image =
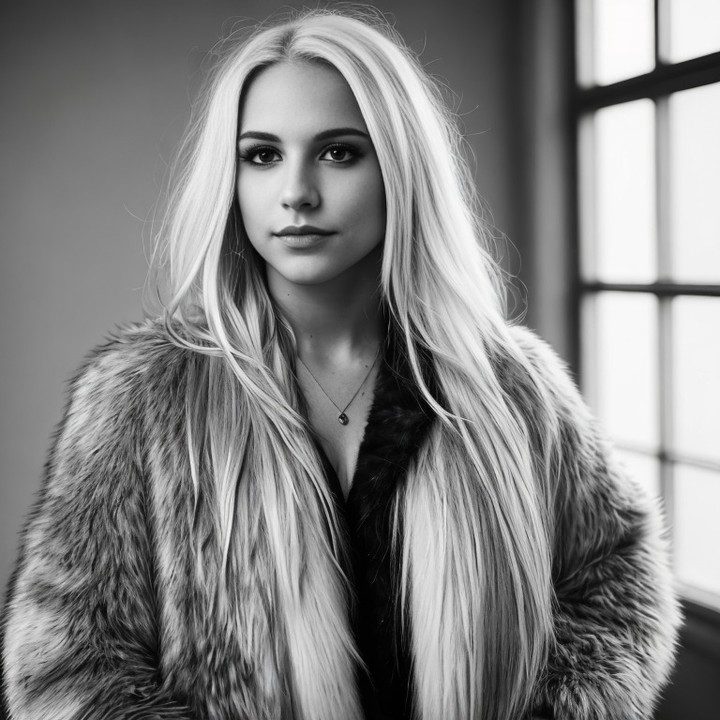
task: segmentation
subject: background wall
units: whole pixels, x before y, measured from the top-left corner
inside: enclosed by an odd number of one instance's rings
[[[64,383],[85,354],[115,323],[141,318],[140,302],[150,238],[143,244],[143,221],[151,211],[165,167],[186,120],[190,94],[197,83],[200,58],[235,21],[253,22],[288,3],[220,0],[125,0],[118,2],[74,0],[72,5],[47,1],[29,0],[5,6],[0,31],[0,79],[4,110],[0,117],[0,144],[3,160],[0,175],[1,258],[0,269],[0,578],[4,589],[16,555],[18,532],[40,482],[45,453],[63,405]],[[513,3],[491,0],[436,3],[401,0],[377,4],[396,19],[396,26],[430,69],[451,87],[477,160],[477,184],[493,213],[495,225],[514,239],[519,207],[515,192],[512,72],[515,45],[512,36]]]

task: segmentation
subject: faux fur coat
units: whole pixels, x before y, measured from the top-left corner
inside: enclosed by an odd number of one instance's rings
[[[205,359],[171,344],[161,326],[149,321],[123,328],[90,355],[71,382],[68,402],[50,452],[42,488],[23,529],[18,560],[9,584],[3,621],[3,694],[10,720],[270,720],[292,720],[293,709],[267,660],[282,644],[282,628],[266,624],[266,633],[243,643],[240,635],[253,629],[222,626],[208,606],[207,592],[191,568],[189,544],[193,486],[187,459],[184,394],[189,365]],[[554,639],[545,668],[533,690],[533,716],[563,720],[639,720],[649,718],[672,664],[679,614],[672,588],[659,512],[617,466],[562,363],[549,347],[524,327],[512,330],[551,393],[563,432],[563,460],[556,511],[553,555]],[[409,719],[413,690],[411,653],[398,639],[391,598],[394,581],[388,549],[390,504],[433,420],[403,374],[386,355],[381,366],[351,491],[345,503],[331,464],[318,446],[353,560],[359,613],[353,620],[359,649],[373,676],[357,676],[357,689],[336,686],[336,696],[361,700],[366,718]],[[247,568],[245,598],[262,612],[264,567]],[[338,668],[323,657],[311,657],[319,675],[328,685],[344,683]],[[498,368],[511,395],[521,370],[510,365]],[[345,720],[339,705],[322,717]],[[350,610],[337,606],[338,617]]]

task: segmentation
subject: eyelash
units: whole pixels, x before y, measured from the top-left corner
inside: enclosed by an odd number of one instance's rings
[[[274,161],[262,163],[258,162],[253,162],[252,158],[262,151],[269,151],[276,154],[279,154],[275,147],[263,145],[254,145],[240,152],[239,155],[242,161],[257,167],[270,166],[276,163]],[[322,155],[333,150],[343,150],[350,154],[350,158],[342,161],[329,161],[333,164],[338,165],[348,165],[358,159],[361,155],[360,151],[355,147],[351,145],[343,143],[334,143],[324,149]]]

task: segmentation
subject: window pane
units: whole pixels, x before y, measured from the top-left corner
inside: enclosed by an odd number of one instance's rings
[[[622,450],[616,448],[616,455],[621,465],[626,472],[628,476],[640,484],[650,496],[660,496],[659,461],[654,457],[649,455]]]
[[[601,423],[614,440],[654,450],[658,444],[658,412],[657,389],[658,382],[657,347],[657,301],[653,295],[635,293],[607,292],[597,294],[595,310],[597,354],[594,360],[596,369],[595,392],[596,410]]]
[[[655,219],[654,104],[649,100],[640,100],[603,109],[597,112],[595,120],[596,136],[596,165],[595,246],[589,254],[595,258],[597,279],[608,281],[649,282],[656,278]]]
[[[595,79],[598,84],[604,85],[648,72],[654,68],[654,17],[653,0],[594,0],[595,55],[594,53]]]
[[[673,300],[673,347],[674,445],[679,453],[712,460],[720,460],[720,365],[720,298],[680,297]]]
[[[720,561],[718,551],[720,547],[720,523],[718,523],[718,510],[720,506],[720,473],[686,466],[676,465],[674,489],[674,556],[676,573],[681,581],[702,589],[720,593]]]
[[[665,0],[669,5],[669,29],[670,47],[669,60],[673,62],[681,61],[715,52],[720,51],[720,2],[716,0]]]
[[[670,141],[672,169],[672,184],[671,231],[673,254],[673,278],[688,282],[716,282],[720,280],[720,176],[720,82],[710,85],[676,93],[670,97]]]

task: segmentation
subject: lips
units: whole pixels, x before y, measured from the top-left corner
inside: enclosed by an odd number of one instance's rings
[[[324,245],[327,234],[323,235],[316,233],[304,233],[300,234],[277,235],[278,240],[287,247],[298,250],[308,250],[317,248]]]
[[[303,225],[301,226],[288,226],[272,234],[279,237],[286,236],[302,236],[306,235],[321,236],[330,235],[334,232],[310,225]]]

